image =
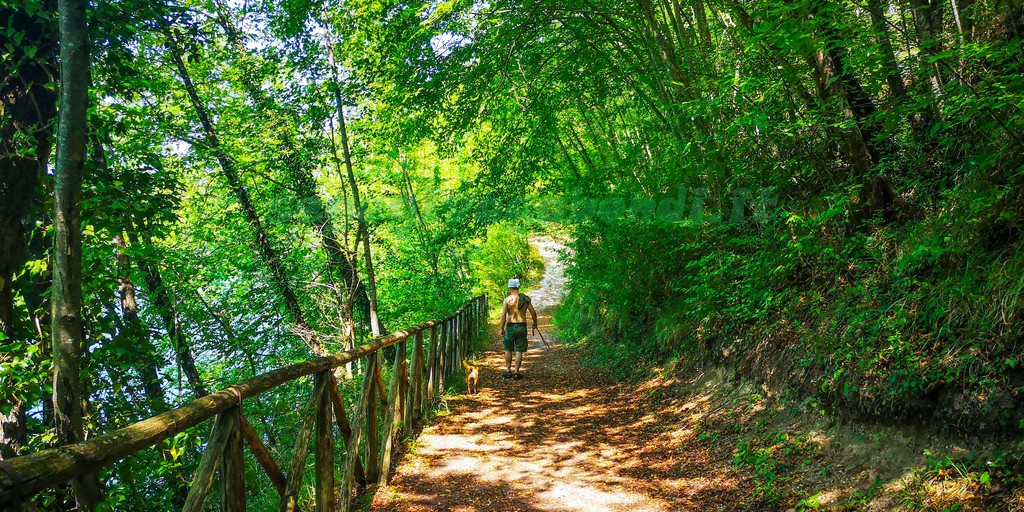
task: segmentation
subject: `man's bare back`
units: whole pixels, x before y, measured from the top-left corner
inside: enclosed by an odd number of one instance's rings
[[[520,301],[521,297],[520,296],[510,295],[504,301],[504,308],[503,313],[507,314],[507,322],[514,323],[524,323],[527,321],[526,316],[526,311],[533,311],[532,303],[525,301],[525,309]],[[535,311],[533,314],[536,315]]]

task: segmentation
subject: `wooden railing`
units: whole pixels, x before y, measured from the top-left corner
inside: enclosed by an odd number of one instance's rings
[[[194,476],[183,510],[201,511],[219,470],[221,474],[221,509],[228,512],[246,509],[244,443],[280,494],[282,511],[298,510],[297,496],[301,486],[311,439],[315,455],[315,507],[316,511],[351,510],[356,484],[388,482],[397,435],[410,436],[425,417],[448,377],[466,355],[471,339],[487,323],[487,296],[476,297],[450,316],[380,338],[352,350],[299,363],[265,373],[193,401],[185,405],[78,444],[49,449],[0,462],[0,510],[21,510],[20,504],[40,492],[119,461],[214,417],[211,435]],[[292,457],[285,474],[242,413],[242,401],[309,374],[314,376],[313,387],[294,446]],[[349,421],[333,370],[362,358],[366,358],[360,397]],[[345,445],[342,479],[338,488],[341,503],[335,503],[335,425]],[[390,384],[385,392],[381,369],[381,348],[398,345]],[[410,362],[406,344],[413,342]],[[424,332],[429,337],[425,355]],[[380,415],[385,419],[381,432]]]

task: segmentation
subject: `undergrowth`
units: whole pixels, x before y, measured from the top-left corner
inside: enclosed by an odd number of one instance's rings
[[[813,399],[800,399],[794,394],[768,394],[748,383],[732,383],[721,380],[725,373],[715,372],[716,377],[701,380],[695,385],[680,384],[691,403],[705,404],[689,411],[690,421],[683,420],[698,441],[716,453],[719,460],[733,467],[737,478],[749,481],[750,498],[773,510],[827,510],[835,512],[906,510],[948,511],[959,510],[983,511],[1020,510],[1024,505],[1024,443],[965,443],[940,440],[917,431],[879,425],[871,426],[856,422],[839,422],[831,415],[822,415],[822,406]]]
[[[935,202],[915,202],[908,197],[894,220],[875,219],[856,224],[847,195],[807,198],[801,201],[816,206],[797,210],[778,209],[775,218],[741,223],[702,224],[628,221],[580,223],[574,235],[575,264],[568,269],[570,291],[555,320],[567,339],[581,343],[591,362],[622,378],[644,376],[647,368],[678,357],[692,365],[729,367],[739,376],[780,386],[820,400],[828,408],[891,421],[908,421],[962,434],[980,431],[1018,436],[1024,426],[1024,372],[1024,278],[1023,210],[1013,194],[967,182]]]

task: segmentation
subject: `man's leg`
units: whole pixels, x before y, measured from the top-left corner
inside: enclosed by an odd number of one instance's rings
[[[520,370],[524,353],[528,347],[528,343],[526,327],[524,324],[521,329],[517,331],[513,349],[515,352],[515,371],[512,378],[517,379],[521,378]]]
[[[504,334],[503,345],[505,356],[505,364],[506,368],[503,374],[503,378],[511,378],[512,376],[511,368],[512,358],[512,351],[514,348],[513,338],[514,326],[507,326]]]

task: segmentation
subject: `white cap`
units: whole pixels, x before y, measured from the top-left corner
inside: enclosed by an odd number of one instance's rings
[[[517,279],[510,279],[508,283],[508,288],[517,288],[517,290],[520,286],[520,281]]]

